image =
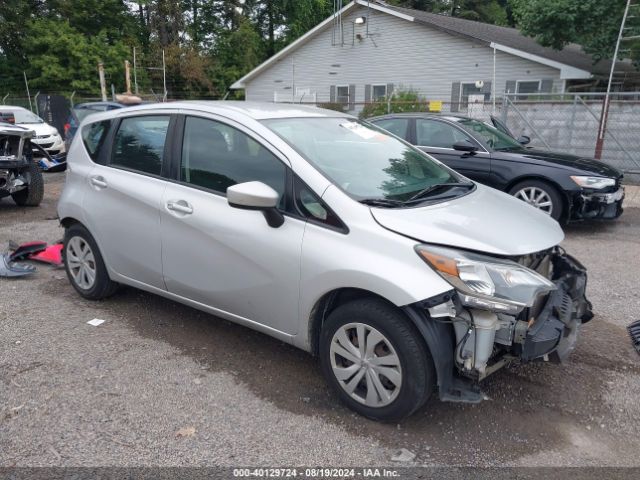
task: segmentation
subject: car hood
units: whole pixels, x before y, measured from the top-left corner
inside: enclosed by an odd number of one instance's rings
[[[56,132],[55,128],[50,125],[46,123],[41,123],[37,124],[19,124],[19,126],[26,128],[35,132],[36,136],[51,135],[55,134]]]
[[[558,223],[549,216],[520,200],[492,188],[477,184],[477,189],[470,194],[448,201],[423,207],[399,209],[371,208],[372,215],[379,224],[390,230],[426,243],[438,244],[504,256],[524,255],[553,247],[563,240],[564,234]]]
[[[603,162],[591,158],[556,152],[524,148],[516,152],[495,152],[495,156],[502,158],[520,161],[524,160],[533,163],[546,163],[552,166],[568,168],[576,170],[580,170],[587,174],[617,178],[623,176],[621,171]]]

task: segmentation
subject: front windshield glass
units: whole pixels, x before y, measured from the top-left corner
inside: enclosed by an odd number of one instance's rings
[[[265,120],[262,122],[282,138],[313,164],[333,182],[357,200],[374,199],[406,201],[433,185],[459,183],[462,179],[454,172],[420,151],[391,136],[383,130],[370,124],[347,118],[293,118]]]
[[[14,114],[16,124],[31,124],[44,123],[44,121],[39,117],[31,112],[27,110],[15,110],[11,112]]]
[[[460,119],[457,123],[469,131],[475,134],[474,137],[486,146],[494,150],[504,150],[519,149],[523,148],[521,144],[508,135],[480,121],[471,119]]]

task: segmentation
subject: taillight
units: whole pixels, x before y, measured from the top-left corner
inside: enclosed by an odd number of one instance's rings
[[[64,126],[64,132],[65,136],[67,136],[69,131],[71,127],[70,123],[65,123]]]

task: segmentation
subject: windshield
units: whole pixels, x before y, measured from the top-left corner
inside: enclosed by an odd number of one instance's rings
[[[460,119],[457,123],[475,135],[473,136],[485,146],[497,151],[504,150],[519,149],[523,148],[522,145],[510,136],[480,121],[471,119]]]
[[[15,118],[15,124],[29,124],[44,123],[44,121],[39,117],[31,112],[27,110],[19,109],[15,109],[17,110],[5,111],[0,112],[0,113],[4,114],[8,113],[12,114]]]
[[[372,125],[348,118],[288,118],[264,120],[263,122],[313,164],[335,184],[357,200],[374,199],[402,201],[410,200],[417,194],[437,184],[457,184],[462,180],[457,174],[422,152],[389,135],[387,132]]]

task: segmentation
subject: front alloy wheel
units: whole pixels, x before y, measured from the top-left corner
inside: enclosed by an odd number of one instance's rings
[[[374,327],[360,323],[350,323],[339,328],[333,336],[330,349],[331,365],[334,375],[345,392],[358,402],[373,408],[386,406],[393,402],[399,394],[402,383],[402,369],[397,353],[388,339]]]
[[[319,355],[323,374],[340,399],[353,410],[369,418],[386,421],[397,421],[410,415],[426,402],[434,387],[435,372],[432,358],[423,338],[407,315],[399,308],[381,299],[375,298],[362,298],[345,303],[335,308],[327,317],[320,333]]]
[[[519,183],[509,190],[510,194],[536,208],[550,216],[560,222],[564,215],[564,203],[560,192],[552,185],[546,182],[539,180],[530,179]]]
[[[549,195],[546,191],[534,186],[528,186],[530,187],[525,187],[517,191],[514,196],[524,201],[547,214],[552,216],[553,208],[553,203]]]

